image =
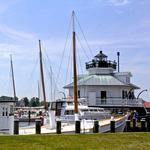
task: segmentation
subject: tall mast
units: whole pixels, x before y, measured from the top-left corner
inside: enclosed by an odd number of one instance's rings
[[[75,117],[75,121],[78,120],[78,108],[77,93],[77,76],[76,61],[76,38],[75,29],[74,18],[75,14],[73,10],[72,14],[73,22],[73,67],[74,81],[74,109]]]
[[[44,76],[43,68],[42,55],[41,46],[41,42],[39,39],[39,50],[40,64],[40,71],[41,77],[42,87],[44,102],[44,106],[47,111],[48,109],[46,102],[46,96],[45,89]]]
[[[11,68],[11,72],[13,85],[13,90],[14,96],[14,100],[16,100],[16,96],[15,83],[14,75],[13,66],[12,55],[10,55],[10,60]]]

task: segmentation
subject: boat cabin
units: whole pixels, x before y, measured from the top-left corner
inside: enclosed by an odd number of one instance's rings
[[[12,126],[14,122],[14,106],[15,102],[13,98],[3,96],[1,97],[0,98],[0,132],[3,131],[9,131],[11,125]]]

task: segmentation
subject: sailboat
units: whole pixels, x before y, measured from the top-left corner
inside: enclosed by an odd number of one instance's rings
[[[123,130],[125,126],[125,121],[127,118],[127,116],[123,117],[125,116],[115,119],[113,116],[112,118],[110,112],[106,111],[102,108],[96,107],[91,107],[87,106],[87,100],[84,98],[78,98],[77,74],[76,59],[76,40],[75,23],[74,16],[75,18],[75,13],[73,10],[72,15],[73,29],[72,33],[73,51],[73,94],[73,98],[64,98],[60,100],[54,101],[56,102],[51,102],[50,107],[50,112],[54,114],[55,114],[56,121],[58,120],[62,122],[62,123],[66,123],[69,124],[69,128],[71,123],[75,124],[76,121],[80,121],[81,123],[81,128],[88,129],[90,132],[93,127],[94,120],[99,120],[99,131],[102,132],[109,132],[110,130],[110,122],[112,119],[113,118],[116,122],[116,130],[120,131],[124,131]],[[71,131],[75,130],[75,128],[73,126],[72,129],[70,128]],[[85,125],[86,123],[86,127]]]
[[[81,123],[81,132],[91,132],[93,131],[94,121],[98,119],[99,128],[99,132],[109,132],[110,130],[110,122],[112,119],[117,122],[116,123],[116,131],[123,131],[123,130],[125,126],[125,120],[126,120],[128,116],[123,116],[115,118],[111,117],[111,116],[110,112],[106,111],[102,108],[94,107],[89,107],[87,104],[87,100],[84,98],[78,98],[78,94],[77,89],[78,88],[77,83],[77,77],[76,56],[76,41],[75,24],[74,15],[75,15],[74,11],[72,12],[73,24],[72,38],[73,44],[73,81],[74,86],[73,90],[74,94],[73,98],[65,98],[50,102],[50,103],[49,109],[46,102],[45,86],[44,81],[43,67],[42,60],[41,43],[39,40],[40,67],[42,86],[43,96],[45,104],[44,107],[47,112],[48,112],[49,116],[48,120],[48,124],[44,124],[41,129],[41,133],[56,133],[56,123],[57,121],[61,121],[62,125],[62,132],[67,133],[71,133],[75,132],[75,126],[77,121]],[[33,134],[33,132],[28,132],[28,130],[25,130],[26,134]]]

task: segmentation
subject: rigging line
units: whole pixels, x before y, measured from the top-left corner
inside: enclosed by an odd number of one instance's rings
[[[9,75],[10,73],[9,78],[8,88],[8,92],[11,96],[12,94],[12,86],[11,82],[12,84],[11,72],[11,68],[10,66],[10,70]]]
[[[89,49],[92,56],[93,58],[94,56],[90,47],[87,41],[84,33],[82,28],[81,27],[81,26],[78,20],[76,14],[75,16],[76,22],[77,22],[81,31],[83,35],[83,37],[87,45],[88,49]]]
[[[50,75],[50,71],[49,74],[50,79],[52,76],[54,80],[54,84],[56,84],[56,88],[58,89],[58,86],[55,80],[55,77],[52,67],[51,63],[52,64],[50,59],[46,51],[45,50],[46,57],[47,57],[50,64],[51,76]],[[49,69],[48,68],[48,70],[49,70]]]
[[[51,73],[50,72],[48,68],[45,61],[43,60],[44,66],[45,66],[45,69],[49,77],[51,78],[51,77],[53,77],[53,82],[57,91],[58,90],[58,86],[56,85],[56,81],[53,75],[54,74],[50,65],[50,68],[51,68]],[[50,88],[50,85],[49,85],[49,88]],[[51,74],[52,73],[52,74]],[[51,96],[50,97],[51,97]]]
[[[83,74],[83,70],[82,66],[81,59],[80,55],[79,50],[78,50],[77,57],[78,59],[76,60],[80,60],[78,62],[81,69],[81,73]],[[78,69],[78,73],[79,75],[79,71]],[[80,48],[76,48],[78,49],[79,49]]]
[[[73,63],[72,59],[73,61],[73,56],[71,54],[71,58],[70,71],[70,79],[69,83],[71,83],[73,78]]]
[[[31,79],[36,68],[38,63],[38,59],[36,59],[34,66],[30,75],[28,78],[29,81]]]
[[[59,68],[57,76],[57,81],[56,84],[59,80],[59,77],[62,64],[65,52],[68,40],[69,34],[69,32],[71,28],[72,16],[71,16],[68,28],[66,39],[63,51],[62,55],[62,59],[61,59]]]
[[[86,52],[86,51],[83,46],[77,34],[76,35],[77,39],[79,43],[85,54],[88,60],[90,59]]]
[[[71,42],[70,47],[70,49],[68,61],[67,68],[65,81],[65,86],[67,84],[67,80],[69,72],[70,63],[71,59],[71,55],[72,49],[71,51],[72,44]]]

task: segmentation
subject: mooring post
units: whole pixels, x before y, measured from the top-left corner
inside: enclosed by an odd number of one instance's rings
[[[29,124],[30,126],[31,116],[31,111],[29,109],[28,114]]]
[[[61,121],[57,121],[56,128],[56,132],[57,134],[61,134]]]
[[[141,131],[145,132],[146,130],[146,123],[145,119],[141,119]]]
[[[147,116],[147,131],[150,132],[150,116]]]
[[[130,124],[131,121],[130,120],[126,120],[126,132],[130,132],[131,130],[131,122]]]
[[[80,121],[75,121],[75,133],[80,133]]]
[[[41,134],[41,121],[42,120],[38,119],[36,121],[35,119],[36,125],[36,134]]]
[[[98,133],[99,131],[99,122],[96,120],[94,120],[94,122],[93,133]]]
[[[14,122],[14,134],[18,135],[19,133],[19,119],[15,119]]]
[[[133,131],[136,131],[137,125],[137,120],[135,119],[133,119]]]
[[[111,133],[115,133],[115,122],[116,121],[112,120],[110,122],[110,131]]]

